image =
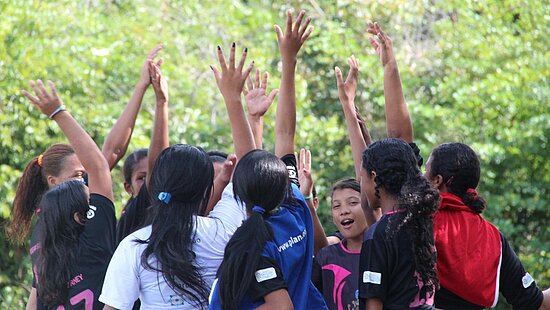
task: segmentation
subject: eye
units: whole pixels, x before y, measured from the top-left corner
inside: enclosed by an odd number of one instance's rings
[[[340,205],[338,204],[336,204],[331,207],[334,209],[336,209],[340,207]]]
[[[358,204],[360,203],[357,201],[351,201],[348,203],[352,206],[354,206]]]

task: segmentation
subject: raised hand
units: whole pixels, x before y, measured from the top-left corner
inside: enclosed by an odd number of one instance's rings
[[[232,174],[234,170],[237,160],[237,156],[234,154],[230,154],[227,158],[223,164],[222,169],[218,176],[217,177],[220,181],[226,185],[227,184],[228,184],[231,179]]]
[[[377,23],[367,22],[368,27],[367,31],[377,37],[378,41],[373,37],[369,37],[369,41],[379,56],[381,62],[384,67],[389,64],[395,64],[395,58],[393,50],[393,46],[391,38],[384,32],[381,29]]]
[[[220,46],[218,46],[218,58],[221,69],[221,71],[211,65],[219,89],[225,100],[233,100],[238,98],[240,101],[240,95],[243,89],[245,82],[253,67],[254,63],[253,60],[244,72],[243,71],[244,64],[247,56],[247,48],[244,49],[240,60],[237,66],[235,68],[235,44],[233,41],[230,52],[229,64],[227,64],[222,50]]]
[[[163,44],[159,44],[153,48],[148,55],[141,69],[140,78],[138,84],[146,87],[151,84],[151,76],[149,70],[149,62],[152,62],[156,64],[156,66],[160,67],[163,63],[163,59],[161,58],[157,61],[155,63],[155,59],[158,55],[158,52],[163,48]]]
[[[287,18],[285,32],[283,33],[282,29],[277,25],[274,26],[276,32],[281,55],[284,60],[288,60],[295,59],[301,47],[313,31],[313,27],[307,28],[312,18],[308,17],[302,26],[302,22],[305,14],[303,10],[299,13],[294,24],[293,23],[292,14],[291,10],[287,10]]]
[[[248,110],[248,115],[255,117],[263,117],[264,115],[272,104],[274,99],[278,92],[278,89],[272,90],[268,96],[266,93],[269,75],[268,72],[264,72],[263,79],[261,83],[260,82],[261,71],[258,69],[256,69],[254,83],[249,75],[247,82],[248,85],[243,88],[243,92],[245,96],[245,100]]]
[[[158,62],[156,63],[151,60],[147,60],[148,69],[148,73],[158,102],[168,102],[168,85],[166,80],[162,74]],[[162,63],[162,59],[158,61]]]
[[[51,93],[48,93],[42,81],[38,79],[36,82],[31,80],[30,85],[34,92],[36,97],[32,95],[28,92],[26,90],[22,90],[22,94],[30,100],[32,104],[38,108],[42,113],[49,117],[53,116],[52,114],[58,110],[63,104],[56,91],[54,84],[48,79],[48,83],[50,87]]]
[[[300,151],[300,155],[298,158],[298,176],[300,185],[300,189],[304,197],[311,196],[313,191],[313,184],[314,186],[313,179],[311,173],[311,154],[310,150],[307,150],[303,148]]]
[[[346,79],[344,83],[342,77],[342,73],[339,67],[335,67],[335,72],[337,83],[338,90],[340,101],[342,105],[347,104],[353,105],[357,87],[358,81],[358,63],[353,55],[347,60],[350,65],[350,70]]]

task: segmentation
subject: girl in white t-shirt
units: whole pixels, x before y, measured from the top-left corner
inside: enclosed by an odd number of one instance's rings
[[[194,146],[179,144],[165,149],[158,157],[152,172],[150,184],[154,214],[150,225],[131,234],[120,243],[108,267],[100,300],[107,305],[106,309],[130,309],[137,298],[141,299],[142,309],[159,309],[169,307],[173,309],[198,309],[206,307],[207,298],[218,267],[222,260],[225,246],[245,215],[233,198],[231,184],[226,188],[220,201],[207,218],[195,215],[208,203],[212,189],[214,169],[208,154],[201,149]],[[234,163],[235,159],[233,155],[229,160]]]

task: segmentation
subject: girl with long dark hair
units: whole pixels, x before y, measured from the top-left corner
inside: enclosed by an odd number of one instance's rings
[[[239,210],[233,205],[218,204],[207,218],[196,215],[208,202],[212,189],[214,170],[208,154],[201,149],[188,145],[177,144],[169,147],[160,153],[151,174],[150,189],[152,197],[151,209],[154,213],[151,224],[132,233],[120,243],[109,265],[100,300],[106,304],[106,309],[130,309],[138,296],[144,309],[170,307],[181,309],[205,308],[209,290],[222,259],[225,245],[242,220]],[[234,163],[235,157],[229,157]]]
[[[115,246],[115,217],[110,169],[108,163],[95,143],[70,115],[57,95],[54,85],[50,82],[51,94],[46,90],[42,81],[30,82],[36,97],[25,91],[23,93],[41,112],[56,122],[71,144],[83,167],[88,173],[88,188],[81,181],[71,180],[60,183],[44,194],[39,205],[41,215],[37,224],[38,242],[31,244],[31,254],[35,279],[35,284],[31,293],[30,303],[40,309],[78,308],[87,309],[102,309],[103,305],[97,300],[108,263]]]
[[[432,152],[426,164],[426,176],[439,191],[442,199],[440,207],[434,218],[434,234],[437,253],[437,273],[442,287],[436,294],[435,307],[446,309],[482,309],[496,306],[500,292],[515,309],[543,309],[550,304],[550,291],[544,297],[531,275],[526,272],[519,259],[506,239],[495,226],[482,217],[482,213],[486,207],[486,201],[477,191],[480,178],[480,162],[476,153],[464,143],[447,143],[438,146]]]
[[[368,229],[361,251],[360,263],[359,296],[361,309],[381,309],[432,309],[435,290],[439,287],[435,271],[435,252],[433,234],[433,215],[438,208],[439,194],[421,174],[417,160],[410,146],[404,140],[389,138],[372,143],[363,153],[361,184],[362,201],[368,202],[372,209],[382,209],[383,217]]]
[[[304,199],[296,185],[290,183],[286,166],[281,160],[274,155],[262,150],[253,150],[238,161],[233,177],[234,194],[246,205],[249,217],[237,230],[227,245],[223,262],[218,272],[218,280],[211,297],[210,309],[254,309],[262,305],[277,305],[278,309],[304,309],[308,307],[315,309],[322,309],[326,307],[319,292],[314,288],[310,280],[313,250],[313,231],[311,215]],[[289,196],[294,198],[290,204]]]

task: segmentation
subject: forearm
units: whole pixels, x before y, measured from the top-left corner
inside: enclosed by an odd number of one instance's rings
[[[202,215],[204,216],[208,216],[209,214],[213,209],[217,203],[221,198],[223,191],[228,184],[229,182],[222,180],[218,177],[214,180],[214,184],[211,196],[208,202],[208,204]]]
[[[352,150],[352,155],[354,164],[356,179],[359,180],[361,175],[362,155],[363,151],[366,149],[367,145],[364,139],[361,129],[360,125],[357,118],[355,109],[351,109],[351,107],[355,107],[354,103],[350,103],[346,104],[342,104],[343,109],[349,136],[351,146]]]
[[[247,118],[250,125],[251,129],[254,139],[256,149],[262,149],[263,147],[263,117],[255,116],[253,116],[249,114],[247,114]]]
[[[68,111],[64,111],[57,114],[54,119],[65,135],[83,166],[90,176],[94,172],[103,170],[110,171],[106,161],[101,152],[96,144],[88,134],[75,120]]]
[[[242,158],[247,153],[252,150],[256,149],[253,135],[249,124],[244,112],[240,98],[234,97],[224,98],[232,130],[232,135],[236,154],[238,159]]]
[[[153,169],[155,161],[160,153],[165,149],[169,147],[169,140],[168,117],[169,110],[167,101],[158,101],[155,108],[155,114],[154,125],[149,148],[148,153],[148,171],[147,175],[146,184],[147,188],[149,188],[151,173]]]
[[[296,124],[296,106],[295,83],[295,78],[296,58],[291,58],[289,59],[283,59],[282,70],[282,77],[276,114],[275,139],[275,154],[280,157],[294,152],[294,140]]]
[[[384,86],[385,104],[387,131],[388,137],[399,138],[409,143],[413,142],[413,131],[412,124],[407,106],[404,98],[403,91],[398,68],[396,62],[392,61],[384,66]]]
[[[126,106],[109,133],[103,145],[102,152],[109,165],[111,170],[125,154],[131,138],[137,116],[141,107],[143,97],[148,85],[138,82],[135,87],[129,102]]]
[[[322,225],[321,224],[315,209],[312,199],[306,200],[310,212],[312,217],[314,236],[314,255],[316,255],[318,251],[327,246],[328,246],[328,241]]]

